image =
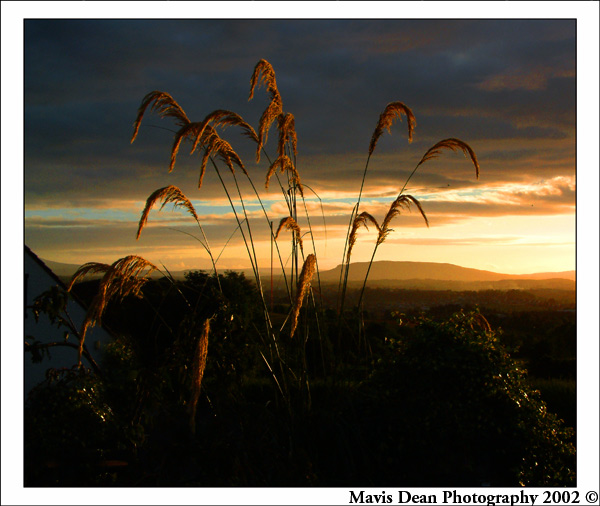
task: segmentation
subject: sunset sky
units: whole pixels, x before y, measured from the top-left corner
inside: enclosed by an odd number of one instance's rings
[[[248,101],[251,77],[255,64],[263,57],[273,65],[285,112],[294,113],[298,138],[298,172],[309,189],[306,200],[321,269],[340,264],[348,219],[357,197],[371,136],[380,114],[389,102],[402,101],[414,111],[417,123],[412,144],[408,143],[405,117],[382,136],[371,159],[361,208],[381,220],[420,157],[439,140],[455,136],[472,146],[482,167],[479,181],[469,160],[460,153],[446,152],[420,167],[404,192],[418,198],[431,223],[428,229],[417,212],[405,213],[392,223],[393,231],[375,259],[443,262],[506,273],[561,271],[575,269],[576,179],[577,19],[514,20],[478,19],[237,19],[178,20],[30,19],[24,21],[24,241],[43,259],[76,264],[93,261],[110,263],[132,253],[173,270],[210,267],[209,257],[196,240],[198,227],[188,214],[170,207],[153,211],[139,241],[134,238],[146,197],[159,188],[176,184],[193,203],[221,269],[249,267],[247,254],[220,181],[210,166],[201,189],[197,188],[201,155],[182,148],[173,172],[167,173],[175,123],[147,111],[136,142],[129,143],[138,106],[148,91],[168,91],[194,122],[216,109],[231,109],[256,128],[269,99],[263,87]],[[264,190],[267,161],[255,162],[253,145],[233,127],[221,133],[241,156],[275,225],[287,214],[276,183]],[[267,223],[249,185],[242,185],[261,268],[270,267],[270,245]],[[353,261],[368,261],[376,234],[362,229],[353,253]],[[277,130],[272,126],[266,148],[271,156],[276,152]],[[289,251],[288,235],[279,241],[285,262]],[[232,174],[223,172],[226,184],[233,190]],[[307,232],[306,218],[299,225]]]
[[[201,155],[182,148],[173,172],[168,173],[174,123],[147,112],[135,143],[130,143],[136,112],[145,94],[156,89],[170,93],[194,122],[217,109],[232,109],[255,128],[269,100],[263,87],[248,101],[252,71],[261,58],[274,66],[284,110],[295,115],[298,140],[298,168],[303,182],[318,194],[305,193],[321,269],[340,264],[348,219],[357,197],[373,129],[387,103],[400,100],[412,109],[417,121],[413,142],[408,144],[405,118],[383,134],[371,159],[361,208],[381,220],[408,176],[428,148],[443,138],[456,137],[472,146],[482,167],[479,181],[469,160],[460,153],[447,152],[419,168],[406,191],[420,200],[431,224],[427,229],[417,212],[405,213],[391,224],[394,231],[379,249],[377,260],[433,261],[514,274],[571,270],[578,268],[578,364],[581,422],[596,421],[591,431],[578,426],[578,457],[584,461],[597,446],[598,306],[598,2],[318,2],[228,2],[2,2],[2,302],[3,316],[22,315],[23,242],[44,259],[74,264],[92,261],[111,263],[133,253],[173,270],[210,267],[209,258],[194,237],[200,234],[188,215],[171,207],[153,211],[139,241],[134,238],[146,198],[157,188],[176,184],[193,202],[212,248],[221,269],[250,267],[225,195],[214,171],[207,170],[202,189],[196,188]],[[22,391],[15,389],[13,369],[22,364],[21,317],[3,318],[2,342],[2,407],[12,425],[3,424],[2,440],[16,444],[15,452],[3,452],[3,483],[21,483],[20,444]],[[267,161],[255,162],[253,145],[232,127],[222,134],[241,156],[275,224],[286,214],[276,184],[264,190]],[[262,269],[270,266],[270,245],[265,220],[247,185],[242,185]],[[368,261],[376,232],[361,230],[352,261]],[[589,465],[578,466],[578,483],[597,485],[597,452]],[[60,492],[59,504],[81,504],[81,491]],[[170,503],[173,492],[152,490],[152,500]],[[271,156],[276,152],[277,132],[272,127],[266,148]],[[178,502],[197,505],[198,495],[194,493]],[[289,253],[288,235],[279,241],[284,256]],[[4,480],[4,471],[16,473],[12,480]],[[221,171],[231,189],[231,174]],[[331,498],[320,491],[319,503]]]

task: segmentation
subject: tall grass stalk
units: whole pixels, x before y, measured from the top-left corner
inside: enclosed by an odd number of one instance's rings
[[[242,236],[249,257],[262,304],[268,334],[271,335],[273,327],[271,322],[267,305],[265,300],[259,271],[255,261],[254,245],[252,241],[252,251],[248,243],[248,241],[242,227],[242,225],[226,185],[214,160],[211,157],[211,162],[216,172],[228,199]],[[243,207],[246,222],[249,222],[245,209],[245,207]],[[249,223],[247,223],[249,234],[251,229]],[[240,199],[243,204],[243,199],[240,192]]]
[[[370,160],[379,139],[385,129],[391,134],[391,127],[395,119],[401,120],[403,113],[407,119],[408,131],[408,141],[412,143],[413,132],[416,125],[416,119],[411,109],[402,102],[390,102],[380,115],[369,145],[368,155],[363,174],[360,188],[357,200],[350,217],[346,238],[342,259],[339,288],[338,289],[341,293],[341,300],[339,306],[339,314],[341,319],[343,315],[350,263],[350,255],[347,255],[349,244],[351,229],[355,220],[359,213],[361,200]]]
[[[178,187],[171,185],[157,190],[148,197],[139,222],[136,240],[139,240],[141,233],[147,222],[151,210],[157,201],[163,201],[159,211],[163,209],[168,203],[173,203],[174,207],[182,207],[188,210],[196,222],[202,235],[204,242],[196,238],[206,251],[210,258],[219,289],[221,290],[220,282],[216,265],[208,240],[195,209],[191,202]],[[190,235],[195,238],[192,234],[187,234]]]
[[[400,209],[404,207],[409,211],[412,204],[416,205],[425,221],[426,224],[429,228],[429,221],[417,199],[409,195],[399,195],[392,203],[383,221],[378,227],[378,236],[368,265],[367,270],[360,293],[357,305],[360,312],[361,309],[361,304],[369,274],[378,248],[386,239],[389,234],[392,230],[390,226],[392,219],[400,215]]]
[[[273,234],[272,226],[272,222],[268,215],[261,198],[249,174],[246,174],[249,182],[256,196],[264,215],[265,219],[269,225],[271,245],[275,247],[281,268],[282,273],[284,280],[284,285],[286,288],[290,302],[292,304],[292,295],[290,291],[283,262],[279,248],[277,243]]]
[[[360,312],[363,295],[371,268],[379,245],[383,243],[392,230],[389,227],[391,220],[400,214],[400,209],[405,207],[408,211],[413,203],[418,209],[424,219],[427,226],[429,227],[429,222],[418,200],[414,197],[410,195],[402,195],[408,183],[419,167],[427,161],[438,157],[443,149],[454,151],[462,150],[465,156],[471,159],[476,171],[476,179],[479,178],[480,167],[475,153],[468,144],[459,139],[453,138],[450,138],[440,141],[426,151],[405,182],[397,197],[392,203],[389,210],[380,227],[378,236],[366,273],[358,300],[358,307]]]
[[[320,298],[320,309],[322,310],[323,305],[322,300],[322,291],[321,287],[320,274],[317,251],[310,216],[304,195],[303,190],[301,193],[302,202],[307,222],[308,229],[308,233],[311,239],[312,248],[315,255],[315,259],[316,265],[315,264],[317,278],[318,290]],[[318,194],[311,188],[307,185],[303,183],[303,188],[307,188],[316,196],[319,201],[321,205],[321,209],[323,214],[323,221],[325,226],[325,220],[322,205],[322,201]],[[326,234],[326,227],[325,232]]]

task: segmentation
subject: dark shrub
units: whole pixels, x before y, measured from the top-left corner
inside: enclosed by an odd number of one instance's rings
[[[440,324],[422,317],[412,333],[397,341],[389,341],[388,353],[380,359],[370,379],[362,386],[359,407],[354,413],[361,427],[361,456],[356,459],[362,464],[358,473],[366,484],[395,483],[416,486],[476,486],[484,484],[495,486],[541,486],[574,485],[575,448],[568,442],[573,430],[565,428],[555,415],[548,412],[545,404],[525,379],[525,374],[511,358],[481,315],[475,312],[465,314],[460,312]]]

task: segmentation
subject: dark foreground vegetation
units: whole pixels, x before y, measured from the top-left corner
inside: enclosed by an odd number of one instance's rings
[[[81,368],[49,372],[48,380],[32,391],[25,406],[25,485],[30,486],[374,486],[386,485],[411,486],[571,486],[575,484],[575,395],[575,314],[558,310],[512,311],[508,303],[501,313],[446,305],[430,307],[426,313],[417,308],[357,319],[349,310],[341,333],[335,311],[322,311],[318,320],[319,332],[303,332],[293,338],[282,331],[281,363],[289,368],[284,375],[270,370],[272,347],[261,338],[264,318],[253,283],[233,271],[220,276],[220,290],[214,276],[194,271],[184,282],[152,281],[143,286],[143,298],[130,297],[107,306],[103,322],[117,336],[105,351],[98,375]],[[200,396],[193,400],[198,341],[207,318],[211,318],[208,354]],[[97,290],[97,280],[75,285],[74,292],[89,302]],[[281,304],[272,310],[274,327],[287,327],[288,306]],[[301,313],[299,326],[316,324]],[[62,311],[59,306],[46,305],[45,311]]]

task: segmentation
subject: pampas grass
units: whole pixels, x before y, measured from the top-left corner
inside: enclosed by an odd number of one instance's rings
[[[137,232],[136,239],[139,239],[142,230],[146,224],[151,210],[157,201],[162,201],[161,210],[169,203],[173,203],[174,207],[181,207],[186,209],[199,224],[199,219],[194,207],[187,197],[184,195],[178,187],[171,185],[166,187],[158,189],[149,196],[147,200],[140,219]]]
[[[279,156],[270,166],[266,176],[265,187],[268,190],[271,177],[276,173],[277,168],[280,168],[280,172],[288,172],[289,181],[298,191],[303,198],[304,194],[304,189],[298,172],[293,162],[286,154]]]
[[[462,140],[454,138],[447,138],[437,143],[426,152],[406,180],[396,199],[391,205],[389,210],[378,229],[379,231],[377,240],[367,271],[359,299],[359,308],[361,303],[369,272],[378,247],[384,242],[391,231],[390,224],[393,219],[400,214],[401,207],[410,210],[411,205],[416,205],[429,228],[429,222],[418,200],[410,195],[402,195],[408,183],[419,167],[426,162],[439,156],[444,149],[455,151],[462,150],[466,157],[471,159],[476,171],[476,178],[479,178],[480,167],[474,150]],[[359,193],[358,199],[353,211],[350,222],[344,251],[345,263],[340,274],[341,296],[340,312],[343,311],[344,300],[349,267],[350,253],[356,239],[356,231],[361,222],[357,221],[360,202],[370,158],[374,151],[378,141],[384,130],[390,130],[395,118],[401,119],[403,113],[406,117],[408,126],[408,139],[411,143],[416,123],[416,119],[410,108],[401,102],[391,102],[381,114],[371,139],[367,160]]]
[[[258,136],[253,128],[236,113],[226,110],[215,110],[207,116],[205,118],[199,125],[198,130],[195,134],[194,142],[192,147],[191,154],[194,152],[202,136],[206,127],[210,124],[213,128],[220,127],[224,129],[230,126],[237,126],[243,129],[243,134],[252,140],[258,142]]]
[[[162,117],[173,116],[180,127],[174,137],[169,168],[169,173],[173,170],[181,144],[184,139],[192,141],[191,155],[200,146],[207,146],[208,155],[217,154],[225,160],[232,171],[232,160],[245,171],[241,160],[229,143],[221,139],[217,133],[216,127],[226,128],[230,126],[237,126],[242,128],[244,135],[258,143],[259,139],[254,129],[237,114],[226,110],[216,110],[206,116],[202,122],[191,122],[185,113],[169,94],[161,92],[151,92],[142,102],[134,126],[134,132],[131,142],[135,140],[145,111],[151,101],[155,101],[152,110],[157,112]],[[199,187],[200,187],[206,163],[204,159],[201,173]]]
[[[280,133],[277,153],[281,156],[281,155],[285,154],[285,147],[287,143],[289,143],[295,156],[297,156],[297,135],[295,129],[295,119],[292,113],[281,113],[278,118],[278,129]]]
[[[250,83],[250,91],[248,100],[253,99],[255,87],[265,86],[273,98],[280,97],[276,82],[275,72],[271,64],[267,60],[261,59],[256,65],[253,72]]]
[[[169,173],[173,170],[182,140],[186,138],[194,138],[194,145],[192,149],[192,154],[199,145],[204,148],[204,152],[201,163],[198,188],[201,188],[208,160],[210,156],[215,156],[224,161],[231,171],[235,172],[233,165],[234,162],[246,175],[247,172],[241,159],[233,149],[230,143],[220,137],[215,129],[210,125],[202,123],[191,123],[183,127],[176,133],[171,152],[171,159],[169,169]]]
[[[205,319],[203,326],[202,331],[197,343],[192,366],[192,377],[191,394],[189,403],[190,423],[191,434],[195,434],[195,421],[197,406],[201,391],[201,385],[206,365],[208,350],[208,340],[210,328],[210,319]]]
[[[438,142],[427,151],[418,164],[417,167],[421,165],[427,161],[440,156],[442,149],[448,149],[455,152],[460,149],[464,152],[465,157],[470,158],[476,170],[476,179],[479,179],[480,167],[475,153],[471,147],[466,143],[459,139],[453,138],[449,138]]]
[[[237,114],[233,112],[225,110],[216,110],[206,116],[202,122],[195,122],[183,125],[176,133],[171,153],[171,162],[169,172],[173,169],[175,163],[175,159],[182,141],[185,139],[192,141],[192,146],[190,154],[193,154],[198,147],[212,143],[219,137],[216,131],[216,127],[226,128],[230,126],[237,126],[242,128],[243,134],[252,140],[258,142],[258,137],[254,129]]]
[[[449,138],[438,142],[427,151],[413,170],[405,182],[403,187],[399,193],[402,194],[408,183],[419,167],[427,161],[438,157],[443,149],[447,149],[455,152],[461,149],[465,155],[465,157],[470,158],[475,168],[476,174],[476,179],[479,179],[480,167],[475,153],[469,145],[460,139],[453,138]]]
[[[256,157],[256,161],[260,162],[260,151],[266,143],[268,138],[268,132],[272,124],[283,112],[283,105],[281,97],[277,87],[275,73],[272,66],[268,61],[261,59],[255,67],[250,83],[250,92],[248,100],[251,100],[254,96],[254,91],[257,86],[260,87],[264,85],[271,96],[271,101],[261,117],[259,123],[259,141],[257,145]]]
[[[284,398],[290,407],[287,386],[288,380],[302,377],[308,390],[306,345],[308,341],[308,331],[298,354],[289,354],[285,347],[280,355],[280,337],[291,317],[290,338],[294,337],[299,325],[300,312],[308,293],[312,299],[311,284],[315,273],[319,276],[315,242],[297,162],[298,144],[294,115],[285,111],[272,65],[264,59],[256,63],[250,79],[249,100],[253,99],[256,90],[264,86],[268,101],[255,130],[236,113],[218,108],[199,121],[192,122],[171,95],[156,90],[145,96],[138,109],[131,141],[136,140],[144,115],[148,109],[162,118],[170,118],[177,126],[170,151],[169,172],[174,169],[183,142],[190,142],[190,156],[198,151],[199,159],[198,189],[202,188],[207,165],[211,163],[229,201],[250,261],[264,314],[265,327],[260,335],[269,348],[269,360],[260,352]],[[416,120],[412,111],[404,102],[395,101],[388,104],[380,114],[371,137],[357,200],[349,218],[338,289],[338,331],[341,332],[345,298],[351,257],[361,227],[376,226],[377,236],[359,299],[359,310],[370,270],[378,247],[386,241],[392,231],[391,224],[404,211],[416,206],[428,227],[428,218],[416,197],[402,194],[408,182],[418,168],[426,162],[439,156],[443,150],[462,151],[472,161],[479,177],[479,164],[473,150],[464,142],[454,138],[444,139],[430,148],[418,163],[381,221],[360,208],[369,163],[380,139],[386,130],[390,133],[395,122],[406,118],[409,144],[413,138]],[[270,230],[271,246],[271,272],[273,278],[273,252],[276,248],[292,308],[283,324],[274,329],[264,296],[258,262],[250,219],[238,180],[239,169],[245,174],[261,207]],[[157,268],[140,258],[131,256],[112,264],[85,264],[76,274],[73,281],[91,273],[103,273],[99,292],[84,323],[82,347],[86,329],[99,320],[109,300],[128,295],[138,295],[147,278],[146,272]],[[268,162],[264,186],[268,190],[272,177],[277,179],[289,212],[279,223],[276,232],[248,170],[230,142],[222,137],[222,131],[230,127],[241,129],[243,135],[255,142],[257,164],[263,154]],[[147,224],[151,210],[160,203],[160,211],[169,203],[186,211],[197,221],[205,241],[197,239],[209,253],[218,280],[215,264],[198,216],[191,202],[179,188],[171,185],[156,190],[147,198],[138,226],[137,239]],[[196,412],[206,361],[210,323],[206,320],[198,340],[194,358],[192,386],[189,399],[190,425],[194,431]],[[300,268],[300,260],[304,256],[302,231],[298,223],[297,199],[300,194],[306,213],[307,232],[311,236],[313,249]],[[277,240],[284,229],[292,233],[291,274],[287,279]],[[266,149],[270,129],[274,124],[278,132],[278,139],[274,146],[275,155],[272,159]],[[321,340],[318,309],[315,303],[313,316]],[[230,193],[232,180],[235,185],[237,195]],[[301,361],[288,364],[288,360]]]
[[[295,161],[297,154],[297,135],[295,129],[295,119],[292,113],[283,113],[283,102],[277,86],[275,73],[270,63],[263,59],[258,62],[251,77],[250,86],[249,101],[254,97],[254,92],[257,87],[265,86],[271,100],[261,117],[259,121],[258,138],[256,157],[257,162],[260,161],[260,152],[263,151],[268,138],[269,129],[276,119],[279,133],[279,139],[277,147],[277,157],[273,163],[269,158],[270,165],[265,180],[265,188],[268,188],[271,177],[276,173],[278,167],[282,173],[287,171],[288,179],[288,188],[286,192],[280,181],[280,186],[288,207],[291,219],[296,223],[297,217],[296,196],[298,192],[304,198],[303,188]],[[293,242],[292,257],[292,278],[295,269],[297,278],[298,268],[298,252]],[[301,241],[297,241],[299,245],[303,246]],[[290,159],[293,153],[294,160]]]
[[[280,172],[290,171],[294,172],[294,165],[291,159],[286,155],[284,154],[279,156],[275,160],[270,166],[267,173],[265,183],[265,188],[268,190],[271,177],[274,175],[279,167]]]
[[[277,239],[281,231],[284,227],[288,230],[294,232],[295,242],[299,245],[302,252],[303,252],[303,244],[301,232],[300,228],[294,219],[290,216],[286,217],[288,218],[283,218],[280,222],[274,237],[275,241]]]
[[[268,139],[268,133],[272,124],[282,113],[282,104],[280,98],[276,99],[273,99],[261,117],[259,123],[259,142],[257,146],[256,157],[256,162],[260,161],[260,151],[266,143]]]
[[[152,91],[144,97],[138,110],[138,114],[134,123],[134,131],[131,140],[132,144],[137,136],[142,119],[146,110],[150,103],[154,102],[150,110],[156,112],[161,118],[168,117],[173,117],[178,125],[183,126],[191,122],[183,110],[170,94],[159,91]]]
[[[163,209],[168,203],[173,203],[174,208],[181,207],[187,210],[195,220],[204,240],[197,239],[207,252],[211,261],[215,275],[217,275],[217,281],[220,288],[216,264],[209,243],[203,228],[200,223],[199,218],[191,201],[184,195],[178,187],[171,185],[157,190],[148,197],[139,222],[136,240],[139,240],[141,233],[147,222],[150,211],[158,201],[163,201],[159,211]]]
[[[369,149],[369,156],[373,153],[378,141],[384,130],[386,130],[391,134],[391,127],[395,119],[397,118],[401,121],[402,113],[406,116],[408,127],[408,138],[409,142],[412,142],[413,131],[416,125],[416,119],[410,108],[401,102],[392,102],[386,106],[385,110],[381,114],[378,122],[370,142]]]
[[[356,216],[353,223],[349,238],[348,245],[347,255],[346,259],[346,263],[350,263],[351,252],[353,248],[357,238],[357,232],[360,227],[363,226],[368,229],[368,222],[370,222],[375,226],[378,231],[380,231],[380,227],[376,219],[372,215],[365,211]]]
[[[393,230],[390,226],[392,220],[401,214],[401,209],[411,210],[411,206],[415,205],[418,209],[426,224],[429,228],[429,221],[421,205],[417,199],[410,195],[399,195],[391,204],[389,209],[381,224],[378,228],[378,235],[376,243],[374,247],[370,262],[369,262],[361,291],[359,295],[358,304],[359,309],[361,303],[368,278],[378,247],[385,242],[388,236]]]
[[[202,186],[203,179],[209,158],[225,191],[235,216],[247,249],[260,293],[262,298],[262,291],[250,225],[241,193],[235,174],[234,163],[249,177],[241,159],[229,143],[218,135],[215,127],[240,126],[246,135],[256,142],[261,141],[253,129],[238,114],[224,110],[216,110],[206,116],[202,122],[190,122],[181,108],[168,93],[152,92],[145,97],[139,109],[135,125],[135,130],[132,142],[135,138],[145,110],[151,102],[155,101],[153,109],[163,116],[173,116],[181,126],[175,135],[171,153],[169,172],[173,170],[181,144],[184,139],[193,140],[192,153],[200,146],[204,148],[200,171],[198,187]],[[217,158],[225,163],[232,173],[243,210],[250,240],[250,246],[247,241],[229,193],[213,158]],[[216,273],[216,268],[213,260],[213,265]]]
[[[89,262],[79,267],[73,276],[67,288],[67,292],[71,290],[74,284],[88,275],[91,275],[101,273],[105,273],[111,269],[111,265],[103,263],[93,262]]]
[[[215,155],[225,163],[232,173],[236,173],[233,166],[234,162],[245,174],[248,174],[241,159],[233,149],[229,142],[228,142],[216,135],[211,136],[209,141],[205,147],[205,154],[203,160],[203,165],[206,165],[206,158]]]
[[[402,102],[396,101],[388,104],[382,113],[381,113],[370,141],[368,155],[364,170],[360,188],[357,200],[350,218],[342,260],[342,269],[340,273],[340,278],[339,287],[341,287],[341,296],[340,313],[343,312],[344,301],[349,267],[349,263],[347,261],[344,269],[344,259],[349,257],[347,251],[350,247],[349,242],[352,228],[354,224],[355,217],[359,214],[360,204],[370,160],[379,139],[385,130],[391,133],[391,126],[397,117],[401,122],[402,114],[406,115],[408,128],[408,141],[412,143],[413,134],[416,124],[416,119],[411,109]]]
[[[394,230],[389,228],[391,221],[396,217],[400,215],[402,207],[403,208],[410,210],[412,204],[416,205],[426,223],[427,227],[429,227],[429,222],[418,200],[414,197],[410,195],[399,195],[392,203],[379,229],[379,232],[376,244],[378,246],[383,243],[389,234]]]
[[[311,285],[311,281],[316,269],[316,258],[314,254],[309,254],[304,262],[297,286],[296,298],[293,309],[292,316],[292,322],[290,334],[290,338],[293,338],[297,327],[299,314],[306,294]]]
[[[108,303],[113,299],[120,300],[130,295],[140,297],[141,288],[147,283],[149,274],[159,270],[155,265],[138,256],[132,255],[118,260],[111,265],[91,262],[81,266],[74,274],[67,290],[71,290],[74,284],[88,274],[105,272],[100,282],[98,292],[90,304],[80,332],[80,342],[78,358],[78,365],[81,366],[81,358],[86,334],[88,329],[99,323]]]

